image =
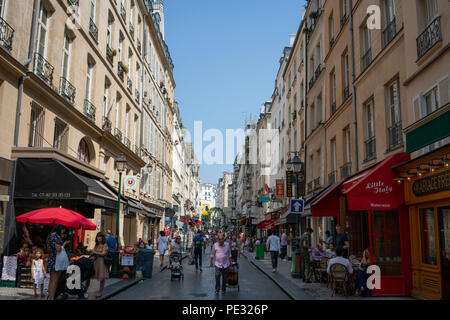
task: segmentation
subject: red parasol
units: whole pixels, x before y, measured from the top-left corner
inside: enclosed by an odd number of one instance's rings
[[[17,222],[36,224],[46,225],[47,226],[62,225],[68,228],[75,229],[96,230],[96,225],[90,221],[85,217],[78,213],[67,209],[61,208],[46,208],[29,212],[25,214],[21,215],[16,218]]]

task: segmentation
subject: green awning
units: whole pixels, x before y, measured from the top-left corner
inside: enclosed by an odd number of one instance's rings
[[[406,152],[411,153],[416,151],[431,144],[450,136],[450,109],[449,111],[423,125],[412,131],[406,134]]]

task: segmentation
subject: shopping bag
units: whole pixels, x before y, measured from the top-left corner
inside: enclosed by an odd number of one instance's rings
[[[69,260],[66,252],[64,248],[65,247],[61,247],[61,251],[57,253],[56,257],[55,266],[55,271],[66,271],[69,265]]]

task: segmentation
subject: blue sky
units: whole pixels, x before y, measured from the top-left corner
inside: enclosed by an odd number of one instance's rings
[[[252,115],[255,119],[259,114],[260,106],[271,97],[274,87],[275,79],[283,49],[289,44],[289,34],[295,34],[301,21],[301,15],[304,8],[304,0],[193,0],[189,1],[177,0],[165,0],[165,37],[175,66],[174,73],[176,84],[175,97],[179,104],[185,127],[193,133],[194,121],[203,120],[203,131],[209,128],[220,129],[225,137],[225,130],[243,128],[246,117]],[[208,165],[202,164],[200,170],[202,183],[217,183],[223,171],[232,171],[231,165]],[[204,142],[203,147],[207,146],[209,142]]]

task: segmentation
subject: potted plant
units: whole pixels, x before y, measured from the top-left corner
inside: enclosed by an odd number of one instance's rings
[[[129,69],[127,65],[122,64],[122,67],[125,73],[128,73],[129,71]]]
[[[117,51],[118,50],[114,49],[112,51],[112,55],[114,58],[117,54]]]

